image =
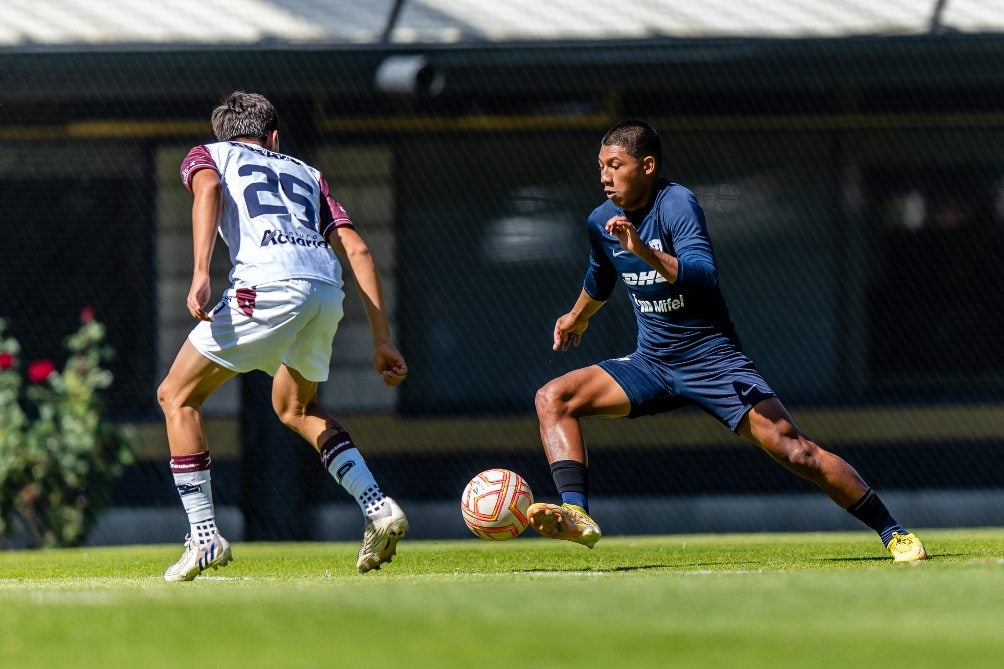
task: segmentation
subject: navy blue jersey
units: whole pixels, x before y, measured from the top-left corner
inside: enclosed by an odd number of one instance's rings
[[[657,182],[655,200],[649,209],[626,213],[608,200],[593,211],[588,218],[587,226],[591,247],[589,265],[582,288],[595,300],[607,301],[620,277],[631,298],[638,326],[637,349],[652,356],[669,361],[689,358],[710,352],[725,342],[738,347],[738,339],[719,286],[717,266],[703,211],[692,192],[683,186],[661,179]],[[620,246],[617,237],[606,232],[605,223],[616,215],[625,215],[635,227],[641,240],[651,247],[674,256],[679,260],[679,276],[673,285],[643,260]]]

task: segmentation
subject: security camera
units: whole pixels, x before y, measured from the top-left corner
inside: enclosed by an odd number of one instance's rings
[[[418,96],[436,96],[444,89],[445,77],[443,73],[436,70],[422,55],[400,55],[387,57],[377,69],[375,77],[376,86],[379,91],[390,94]]]

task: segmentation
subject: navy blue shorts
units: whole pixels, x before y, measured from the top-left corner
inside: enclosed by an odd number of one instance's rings
[[[670,363],[637,351],[626,357],[611,359],[600,362],[599,366],[612,376],[625,392],[631,403],[629,419],[666,412],[688,405],[696,405],[710,414],[735,431],[743,417],[756,403],[777,396],[760,374],[753,363],[739,348],[730,348],[687,361]]]

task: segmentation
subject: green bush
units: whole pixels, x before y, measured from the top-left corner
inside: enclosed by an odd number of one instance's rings
[[[5,321],[0,318],[0,539],[23,533],[29,546],[71,546],[83,543],[99,512],[108,505],[112,482],[133,459],[133,433],[108,421],[103,412],[102,392],[112,384],[112,374],[101,365],[114,354],[104,343],[105,327],[95,319],[92,307],[81,312],[81,327],[64,341],[69,356],[61,372],[51,360],[38,360],[30,363],[22,377],[19,342],[7,334]]]

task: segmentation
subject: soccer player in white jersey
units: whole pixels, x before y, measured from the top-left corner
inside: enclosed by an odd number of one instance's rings
[[[378,568],[395,555],[397,543],[409,529],[408,520],[396,501],[384,495],[345,428],[317,405],[317,388],[328,376],[333,337],[342,316],[343,288],[340,258],[346,259],[354,275],[371,326],[374,367],[388,388],[400,384],[408,374],[405,360],[392,342],[378,271],[369,250],[342,206],[332,197],[322,173],[294,157],[279,153],[278,118],[274,106],[262,95],[236,91],[212,113],[212,127],[219,142],[193,147],[181,165],[181,179],[193,194],[194,271],[186,306],[197,322],[158,390],[158,401],[165,415],[174,480],[191,525],[182,557],[164,573],[167,581],[190,581],[206,569],[222,567],[232,560],[231,547],[216,527],[210,478],[210,454],[199,408],[208,396],[234,375],[260,369],[273,376],[272,403],[279,420],[316,448],[326,469],[357,501],[365,518],[364,537],[356,565],[360,574]],[[229,248],[232,284],[213,309],[206,311],[211,295],[209,265],[217,233]]]

